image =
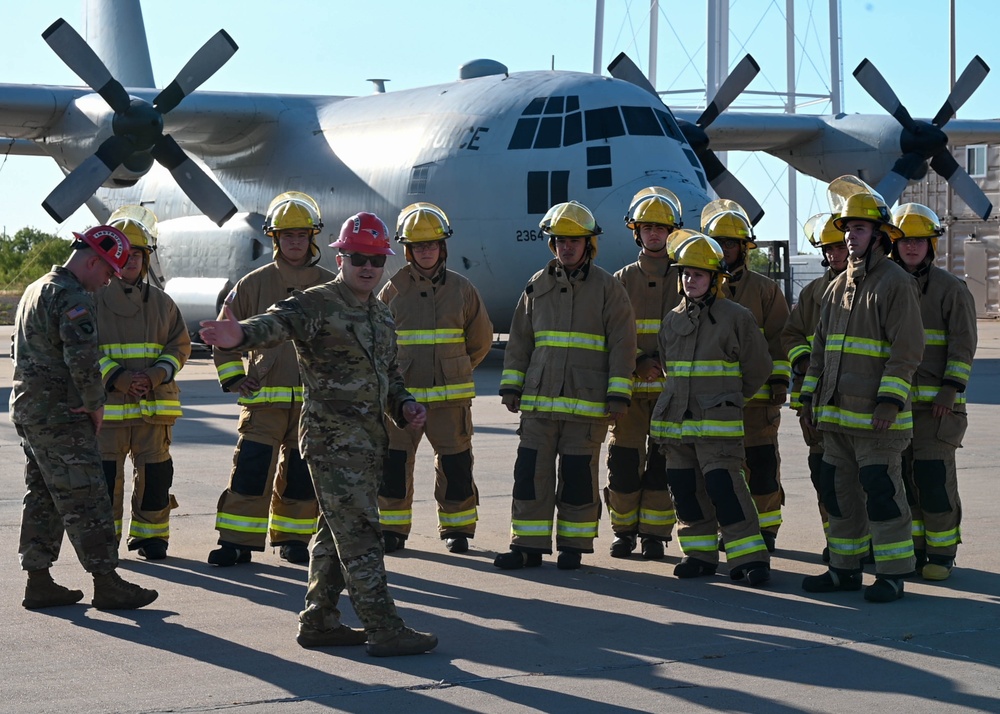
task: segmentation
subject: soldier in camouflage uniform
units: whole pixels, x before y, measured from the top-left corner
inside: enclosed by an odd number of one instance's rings
[[[100,373],[97,334],[92,293],[118,274],[130,255],[128,239],[114,227],[98,226],[76,236],[70,258],[28,287],[19,304],[15,320],[12,351],[14,368],[9,410],[26,456],[24,496],[19,549],[20,565],[29,575],[22,606],[30,610],[79,603],[84,593],[55,584],[49,569],[58,556],[65,531],[83,566],[94,577],[94,606],[99,609],[135,609],[154,602],[158,593],[124,581],[117,575],[117,543],[111,505],[105,483],[97,437],[103,418],[106,396]]]
[[[299,447],[309,467],[322,512],[320,527],[312,546],[308,587],[297,640],[305,648],[365,644],[371,656],[418,654],[435,648],[437,637],[406,628],[388,591],[376,495],[389,442],[384,417],[389,414],[398,426],[423,427],[427,412],[406,390],[397,364],[394,325],[388,308],[371,294],[382,276],[386,256],[392,254],[383,222],[371,213],[360,213],[345,221],[338,240],[330,245],[341,251],[336,260],[342,272],[334,281],[316,286],[272,306],[267,313],[237,323],[227,306],[225,320],[203,322],[201,335],[205,343],[231,349],[269,347],[291,340],[295,344],[303,385],[303,400]],[[345,586],[365,631],[354,630],[341,622],[338,600]]]

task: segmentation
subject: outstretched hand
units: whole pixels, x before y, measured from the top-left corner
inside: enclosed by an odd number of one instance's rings
[[[200,336],[205,344],[220,347],[224,349],[231,349],[242,343],[244,339],[244,333],[241,325],[234,315],[230,306],[225,304],[224,311],[224,320],[205,320],[200,322]]]

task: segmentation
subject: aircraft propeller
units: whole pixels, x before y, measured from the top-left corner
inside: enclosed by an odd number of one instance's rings
[[[112,122],[113,135],[104,141],[94,153],[68,174],[46,198],[42,206],[57,222],[63,222],[97,191],[121,165],[138,173],[147,170],[155,160],[167,169],[184,192],[205,215],[221,226],[238,210],[224,191],[191,159],[171,136],[163,133],[163,117],[226,63],[239,47],[223,29],[204,44],[181,70],[175,79],[155,97],[152,103],[131,97],[85,40],[64,19],[58,19],[41,36],[53,50],[86,84],[103,98],[115,113]]]
[[[719,196],[736,201],[744,208],[754,225],[763,217],[764,211],[753,196],[719,159],[709,147],[710,142],[706,130],[749,84],[761,70],[751,55],[746,55],[728,76],[694,124],[678,118],[677,123],[705,170],[707,179]],[[621,53],[607,66],[611,76],[629,82],[646,90],[659,98],[655,89],[643,73],[626,54]]]
[[[882,75],[868,59],[863,60],[853,73],[860,84],[876,102],[892,115],[903,128],[900,140],[901,155],[890,172],[881,180],[876,189],[890,206],[897,201],[910,180],[923,178],[929,165],[938,174],[943,177],[976,215],[986,221],[991,212],[993,205],[978,185],[956,161],[948,147],[948,138],[943,128],[970,96],[975,92],[991,69],[977,54],[961,74],[941,108],[930,122],[913,119]]]

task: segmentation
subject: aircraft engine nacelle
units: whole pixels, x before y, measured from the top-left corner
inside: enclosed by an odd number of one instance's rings
[[[198,332],[201,320],[214,319],[218,316],[225,298],[234,285],[228,278],[188,278],[180,277],[168,280],[164,288],[177,305],[184,319],[187,329],[193,340],[200,342]]]

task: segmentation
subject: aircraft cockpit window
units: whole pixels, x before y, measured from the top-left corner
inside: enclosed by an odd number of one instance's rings
[[[562,132],[563,118],[561,117],[546,117],[541,120],[540,126],[534,142],[534,148],[556,148],[560,146],[562,137]]]
[[[563,141],[563,146],[571,146],[579,143],[583,140],[582,117],[582,112],[576,111],[565,117]]]
[[[625,135],[625,129],[618,107],[603,108],[585,111],[586,127],[586,137],[588,141],[604,139]]]
[[[622,106],[621,108],[624,118],[626,126],[630,135],[658,136],[663,136],[664,132],[650,107]]]
[[[544,111],[545,114],[562,114],[564,110],[564,97],[558,96],[553,96],[548,99]]]
[[[685,141],[672,115],[662,110],[654,110],[659,121],[667,136],[674,139],[679,142],[684,143]]]
[[[580,107],[579,101],[579,97],[575,95],[571,95],[566,98],[566,111],[569,112],[579,111]]]
[[[508,146],[508,150],[517,149],[526,149],[531,148],[532,144],[539,121],[539,118],[520,118],[517,122],[512,136]]]
[[[522,113],[524,116],[541,114],[546,101],[545,97],[539,97],[532,100]]]

